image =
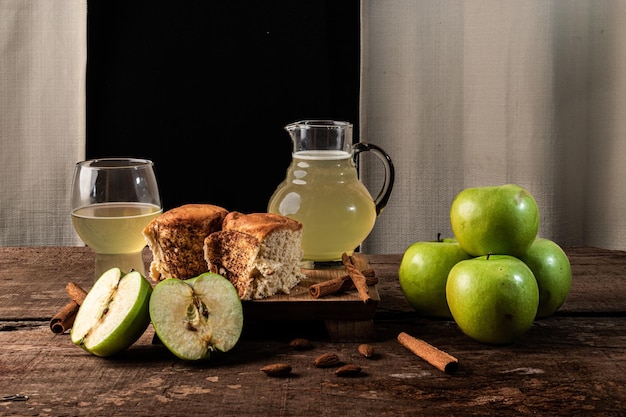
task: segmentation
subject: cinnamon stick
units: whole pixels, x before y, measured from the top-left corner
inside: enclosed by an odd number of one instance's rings
[[[402,331],[397,337],[397,340],[405,347],[415,354],[443,372],[450,374],[455,373],[458,368],[458,359],[420,339],[414,337]]]
[[[363,274],[354,264],[353,257],[348,255],[344,252],[342,255],[342,261],[347,270],[349,275],[363,302],[367,303],[371,301],[368,285],[367,285],[365,276]]]
[[[344,275],[339,277],[318,283],[309,286],[309,292],[312,297],[317,299],[325,296],[344,292],[355,288],[354,284],[349,275]],[[375,277],[375,273],[373,269],[366,269],[360,272],[365,276],[367,285],[374,285],[378,283],[378,278]]]
[[[72,326],[79,308],[86,296],[87,292],[74,282],[69,282],[66,286],[66,291],[72,300],[69,302],[50,319],[50,327],[53,333],[61,334],[70,329]]]
[[[76,302],[72,300],[68,303],[50,319],[50,328],[52,332],[57,334],[61,334],[70,329],[74,322],[79,306]]]
[[[80,306],[88,293],[77,284],[73,282],[69,282],[66,286],[66,291],[72,300],[76,302]]]

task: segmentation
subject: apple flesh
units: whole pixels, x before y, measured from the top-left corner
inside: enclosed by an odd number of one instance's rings
[[[150,319],[148,310],[152,287],[146,278],[136,271],[125,274],[118,268],[111,268],[103,273],[96,281],[86,296],[78,311],[70,333],[72,343],[97,356],[105,357],[114,355],[130,347],[145,331],[150,323]]]
[[[406,249],[403,255],[398,272],[399,282],[404,295],[411,306],[419,313],[425,316],[439,318],[452,318],[446,299],[446,284],[449,272],[456,263],[470,258],[470,255],[463,251],[458,243],[445,238],[437,242],[429,241],[415,242]]]
[[[446,296],[451,313],[459,328],[467,335],[477,341],[488,344],[511,344],[530,329],[536,315],[539,301],[539,292],[537,282],[530,268],[519,259],[508,255],[488,255],[458,262],[451,270],[446,284]]]
[[[239,339],[243,326],[243,308],[236,289],[230,281],[218,274],[208,272],[187,280],[172,278],[161,281],[155,286],[150,300],[149,313],[156,334],[162,343],[176,356],[181,359],[191,361],[208,360],[214,351],[227,352],[235,346]]]
[[[542,238],[537,238],[525,254],[520,259],[530,267],[537,281],[539,292],[539,304],[536,316],[536,319],[545,318],[555,313],[562,305],[565,301],[571,289],[572,277],[571,266],[568,258],[566,254],[558,244],[548,239]]]
[[[467,188],[458,193],[451,204],[450,213],[450,220],[453,233],[461,246],[465,251],[474,256],[483,256],[489,254],[499,254],[519,257],[525,253],[536,238],[539,227],[539,210],[536,202],[532,195],[525,189],[515,184]]]

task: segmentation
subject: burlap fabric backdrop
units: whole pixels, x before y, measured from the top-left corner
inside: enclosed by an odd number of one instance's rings
[[[361,140],[381,145],[394,158],[398,179],[391,200],[362,249],[367,253],[399,253],[416,240],[434,240],[438,232],[450,235],[449,208],[454,195],[466,187],[514,182],[528,188],[539,202],[541,217],[540,234],[564,245],[585,245],[626,250],[626,41],[626,1],[496,0],[446,1],[426,0],[374,1],[362,0]],[[371,185],[380,173],[376,163],[364,163],[363,179]]]

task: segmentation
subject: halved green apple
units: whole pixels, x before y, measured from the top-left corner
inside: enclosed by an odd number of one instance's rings
[[[111,356],[131,346],[146,330],[150,323],[149,310],[149,302],[152,291],[152,286],[146,278],[136,270],[124,275],[119,268],[111,268],[102,274],[96,281],[86,296],[78,311],[70,333],[72,342],[92,354],[103,357]]]
[[[151,296],[149,310],[152,324],[159,339],[174,355],[183,360],[196,361],[209,359],[213,351],[227,352],[235,346],[239,339],[243,328],[243,310],[241,301],[235,288],[229,280],[218,274],[208,272],[187,280],[171,278],[159,282],[155,287]]]

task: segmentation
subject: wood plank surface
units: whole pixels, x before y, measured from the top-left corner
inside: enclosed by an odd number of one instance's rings
[[[487,416],[537,415],[588,416],[622,416],[626,399],[626,361],[624,355],[626,319],[564,318],[556,317],[536,325],[520,343],[504,347],[487,347],[468,341],[451,322],[411,320],[376,322],[382,341],[371,344],[378,353],[374,360],[360,357],[355,343],[331,343],[304,330],[299,336],[312,336],[314,349],[302,352],[289,348],[287,334],[279,336],[274,329],[267,332],[275,337],[246,337],[229,353],[204,364],[185,363],[172,357],[163,347],[151,344],[151,328],[132,349],[113,359],[102,359],[91,356],[70,344],[68,335],[50,335],[45,323],[30,322],[20,323],[11,331],[0,331],[0,395],[21,394],[30,398],[23,402],[0,401],[0,415],[121,415],[204,415],[217,407],[217,416],[266,415],[296,416],[423,415],[452,416],[466,415]],[[401,329],[424,339],[458,358],[459,370],[453,375],[444,374],[411,353],[393,340]],[[314,368],[314,357],[325,352],[334,352],[344,361],[358,364],[364,371],[359,377],[339,378],[329,369]],[[288,363],[294,369],[288,378],[268,378],[260,370],[261,366],[278,362]]]
[[[368,263],[377,273],[380,301],[374,317],[376,339],[369,342],[377,354],[368,360],[356,351],[360,343],[331,341],[324,323],[317,320],[288,320],[252,321],[246,325],[241,340],[233,350],[203,363],[188,363],[175,358],[161,345],[152,343],[154,331],[151,326],[136,344],[115,358],[95,358],[70,343],[69,334],[53,334],[49,328],[49,319],[66,300],[65,285],[70,279],[88,288],[93,281],[92,255],[87,248],[0,248],[0,396],[19,394],[29,397],[24,401],[0,400],[0,416],[38,416],[160,416],[191,415],[252,416],[416,416],[493,416],[625,416],[626,402],[626,252],[589,248],[567,248],[574,276],[570,297],[556,315],[535,322],[529,332],[515,344],[495,347],[474,342],[463,334],[453,321],[419,317],[405,301],[396,278],[401,255],[366,255]],[[458,371],[451,375],[441,372],[400,345],[395,337],[405,331],[451,354],[460,360]],[[335,352],[343,362],[358,364],[363,370],[357,377],[341,378],[333,370],[313,367],[314,358],[325,352]],[[286,362],[294,369],[288,377],[272,378],[259,371],[263,365]],[[314,349],[299,352],[288,345],[296,336],[311,339]]]

